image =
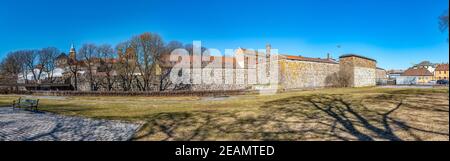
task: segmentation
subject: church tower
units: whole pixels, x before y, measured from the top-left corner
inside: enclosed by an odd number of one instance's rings
[[[73,44],[72,43],[71,48],[69,54],[69,58],[73,60],[76,60],[76,51]]]

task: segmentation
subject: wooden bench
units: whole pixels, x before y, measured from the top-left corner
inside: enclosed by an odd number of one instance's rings
[[[14,100],[12,105],[13,109],[18,108],[22,108],[27,109],[33,111],[37,111],[38,109],[38,107],[39,99],[32,99],[22,98],[17,99],[19,100]]]

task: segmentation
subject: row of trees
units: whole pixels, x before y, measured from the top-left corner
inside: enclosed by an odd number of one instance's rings
[[[183,48],[189,49],[191,45],[187,45],[184,47],[182,43],[177,41],[173,41],[166,44],[163,41],[161,37],[156,34],[146,33],[134,37],[130,40],[121,43],[116,46],[117,55],[120,57],[120,61],[116,65],[118,78],[124,91],[129,91],[136,88],[142,91],[149,91],[153,80],[159,80],[159,90],[162,91],[166,90],[171,83],[167,80],[172,69],[171,67],[166,65],[167,60],[164,60],[164,55],[169,55],[174,49]],[[156,64],[162,67],[160,73],[156,76],[155,70]]]
[[[171,83],[168,79],[172,69],[171,65],[167,66],[168,60],[164,59],[174,50],[180,48],[187,48],[193,45],[186,45],[186,47],[180,42],[176,41],[165,43],[161,37],[157,34],[151,33],[146,33],[132,37],[130,40],[120,43],[115,47],[116,54],[119,58],[118,61],[112,69],[115,69],[117,76],[114,81],[118,81],[123,91],[139,90],[140,91],[148,91],[154,88],[153,84],[159,81],[158,89],[161,91],[167,90]],[[108,82],[113,80],[107,80]],[[161,68],[156,69],[157,67]]]
[[[115,64],[116,54],[114,50],[110,45],[106,44],[98,46],[95,44],[83,44],[81,48],[79,49],[77,54],[75,60],[69,58],[66,69],[71,73],[71,75],[74,79],[74,83],[75,89],[78,89],[79,75],[79,71],[84,71],[83,80],[89,82],[91,92],[99,89],[103,85],[107,90],[112,90],[113,78],[112,72],[113,72]],[[100,77],[97,73],[97,71],[99,72],[106,73]],[[103,83],[106,80],[107,84]]]
[[[114,90],[133,91],[147,91],[155,89],[154,82],[160,82],[157,88],[161,91],[167,90],[171,84],[168,80],[171,70],[170,66],[164,65],[166,62],[163,55],[168,55],[174,50],[180,48],[185,48],[192,53],[192,45],[184,45],[176,40],[166,44],[159,35],[154,33],[143,33],[128,40],[120,43],[113,47],[107,44],[102,45],[90,44],[83,44],[78,50],[74,59],[68,58],[63,68],[67,75],[69,75],[75,89],[79,89],[80,84],[88,83],[91,91],[104,90],[110,91]],[[9,83],[16,83],[19,75],[33,75],[32,81],[25,79],[27,83],[57,83],[53,75],[57,65],[58,56],[62,53],[57,48],[51,47],[38,50],[22,50],[11,52],[0,62],[0,72],[4,75],[10,76]],[[155,69],[160,66],[165,66],[160,70]]]
[[[53,47],[47,47],[49,48],[44,48],[40,50],[21,50],[8,53],[5,59],[2,60],[0,64],[0,71],[3,76],[10,78],[10,83],[14,83],[17,81],[17,77],[21,74],[25,77],[32,73],[32,78],[35,82],[39,82],[44,76],[51,84],[54,80],[53,73],[56,67],[56,63],[55,61],[57,57],[60,53],[58,49]],[[27,84],[29,79],[25,79]]]

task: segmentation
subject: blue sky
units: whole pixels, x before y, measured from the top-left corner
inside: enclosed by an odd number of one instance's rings
[[[167,41],[178,40],[184,43],[190,43],[194,40],[201,40],[204,46],[221,50],[240,47],[259,49],[270,43],[282,53],[314,57],[325,57],[328,52],[334,57],[347,53],[354,53],[377,59],[379,67],[390,69],[403,69],[423,60],[429,60],[433,62],[448,62],[449,56],[448,32],[443,33],[438,30],[438,18],[448,7],[448,0],[145,0],[76,0],[1,0],[0,5],[0,59],[9,51],[53,46],[67,52],[72,42],[79,46],[84,43],[108,43],[114,45],[140,33],[147,32],[157,32]]]

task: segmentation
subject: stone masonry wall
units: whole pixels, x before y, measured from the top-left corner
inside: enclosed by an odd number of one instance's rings
[[[348,57],[340,58],[340,63],[347,63],[353,66],[362,67],[371,68],[376,69],[376,62],[374,61],[362,58],[353,56],[354,57]]]
[[[327,77],[339,71],[339,64],[329,63],[309,62],[305,61],[279,60],[279,87],[283,89],[293,89],[326,87],[329,86],[326,81]],[[255,89],[258,84],[248,84],[249,81],[254,80],[258,81],[258,75],[254,73],[250,74],[247,69],[222,69],[213,67],[215,68],[194,69],[192,70],[197,70],[196,74],[192,74],[192,78],[196,77],[200,77],[203,75],[210,75],[209,79],[203,80],[210,83],[196,84],[192,85],[191,90],[198,91],[237,90]],[[220,79],[219,75],[225,75],[227,72],[227,76],[232,75],[234,81],[227,84],[222,83],[226,81]],[[243,80],[236,80],[237,77],[244,78]],[[255,75],[251,79],[249,75]],[[255,68],[254,72],[259,73]]]
[[[236,76],[237,75],[241,75],[243,76],[247,74],[242,70],[225,69],[215,68],[216,69],[210,68],[206,68],[201,71],[202,75],[193,75],[199,78],[203,75],[211,75],[209,76],[211,77],[204,77],[205,79],[201,80],[205,83],[201,84],[195,84],[193,85],[191,90],[196,91],[218,91],[223,90],[221,91],[232,90],[243,90],[247,89],[247,85],[242,83],[237,83],[233,80]],[[232,77],[232,82],[224,82],[227,80],[222,79],[221,75],[222,76],[228,76],[231,75]],[[199,71],[201,70],[199,69],[193,69]],[[247,79],[243,80],[245,82],[246,80]]]
[[[290,60],[285,59],[279,60],[279,73],[278,77],[279,81],[279,89],[294,89],[317,88],[328,87],[332,85],[327,79],[339,73],[343,70],[351,74],[350,87],[376,86],[376,62],[374,61],[357,57],[345,57],[340,59],[340,63],[331,63],[306,61]],[[202,83],[203,84],[192,84],[185,90],[200,91],[216,91],[245,90],[254,89],[259,85],[265,85],[263,84],[248,84],[251,80],[258,81],[257,71],[254,69],[256,73],[250,74],[247,69],[225,69],[219,66],[212,66],[201,69],[197,68],[193,69],[191,68],[190,78],[182,78],[193,81],[193,78],[199,78],[209,75],[209,77],[203,77]],[[232,82],[223,83],[231,75]],[[240,80],[235,79],[239,77],[244,79]],[[253,77],[249,77],[249,75],[253,75]]]
[[[350,72],[351,76],[350,85],[352,87],[358,87],[375,86],[376,84],[376,61],[364,58],[357,56],[350,56],[346,57],[341,57],[340,60],[340,70],[342,70],[346,72]]]
[[[280,78],[279,76],[281,88],[287,89],[306,88],[311,88],[324,87],[328,86],[326,79],[329,76],[339,71],[339,64],[328,63],[308,62],[304,61],[300,61],[282,60],[280,63]]]
[[[360,67],[354,67],[354,85],[352,86],[356,87],[375,86],[376,84],[376,69],[372,68]]]

